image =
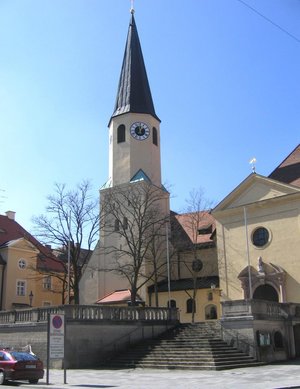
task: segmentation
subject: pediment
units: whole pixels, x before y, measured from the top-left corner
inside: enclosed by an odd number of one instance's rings
[[[38,251],[34,245],[26,239],[24,238],[20,238],[18,239],[12,240],[7,243],[7,247],[11,247],[16,248],[22,250]]]
[[[287,184],[279,182],[263,176],[254,173],[249,176],[226,197],[215,207],[214,212],[221,211],[227,209],[234,208],[253,203],[265,200],[272,199],[295,193],[300,193],[300,188]]]

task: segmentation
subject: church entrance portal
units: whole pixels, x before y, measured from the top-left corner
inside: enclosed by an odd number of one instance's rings
[[[256,288],[253,294],[253,299],[264,300],[270,301],[279,302],[279,297],[277,292],[273,286],[265,284],[267,285],[262,285]]]

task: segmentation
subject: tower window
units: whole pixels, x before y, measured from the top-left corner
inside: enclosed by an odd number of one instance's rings
[[[158,145],[158,140],[157,129],[154,127],[153,126],[152,133],[152,137],[153,143],[154,145]]]
[[[120,224],[118,219],[115,219],[115,224],[114,229],[116,232],[120,230]]]
[[[122,124],[118,127],[117,132],[117,143],[120,143],[125,142],[125,125]]]
[[[125,231],[128,227],[128,221],[127,217],[124,217],[123,220],[123,228]]]

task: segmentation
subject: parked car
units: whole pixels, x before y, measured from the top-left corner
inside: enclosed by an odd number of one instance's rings
[[[0,349],[0,386],[7,380],[20,381],[28,380],[32,384],[38,383],[39,379],[43,378],[44,374],[43,362],[39,358],[33,354],[26,352],[7,349]]]

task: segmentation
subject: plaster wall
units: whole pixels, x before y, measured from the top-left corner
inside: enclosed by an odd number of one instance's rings
[[[286,201],[278,199],[278,201],[269,201],[262,204],[252,204],[246,207],[247,223],[245,223],[244,212],[244,207],[225,211],[217,221],[218,256],[220,276],[220,287],[223,291],[225,299],[233,300],[245,298],[243,292],[238,276],[241,271],[247,266],[249,261],[250,265],[256,269],[258,264],[258,258],[261,257],[264,263],[271,263],[282,268],[286,273],[285,291],[286,301],[296,302],[300,302],[300,263],[299,259],[300,245],[300,201]],[[252,242],[252,235],[254,230],[259,227],[265,227],[269,232],[270,238],[268,244],[261,248],[256,247]],[[246,230],[248,235],[248,247],[247,245]],[[248,256],[247,247],[249,251],[249,258]]]

